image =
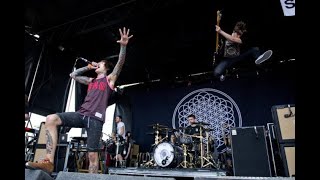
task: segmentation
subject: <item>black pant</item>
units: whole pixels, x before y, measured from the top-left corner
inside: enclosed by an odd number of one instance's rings
[[[221,61],[214,69],[213,73],[215,77],[218,77],[225,73],[226,69],[230,67],[234,64],[240,61],[247,60],[252,60],[250,59],[254,58],[254,60],[258,58],[260,54],[260,51],[258,47],[253,47],[251,48],[245,52],[236,57],[230,58],[226,58],[222,60]]]

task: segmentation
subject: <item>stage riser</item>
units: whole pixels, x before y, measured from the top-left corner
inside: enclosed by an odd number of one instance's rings
[[[25,180],[54,180],[50,175],[41,170],[35,170],[25,169]]]
[[[175,178],[165,177],[147,177],[135,176],[117,175],[96,174],[81,173],[69,172],[68,172],[61,172],[57,175],[56,180],[80,180],[78,179],[85,180],[126,180],[142,180],[140,179],[147,180],[175,180]]]

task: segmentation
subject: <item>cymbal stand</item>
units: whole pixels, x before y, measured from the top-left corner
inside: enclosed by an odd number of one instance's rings
[[[115,158],[116,162],[115,167],[119,166],[118,165],[118,161],[117,158],[119,153],[120,139],[117,134],[116,137],[116,154]]]
[[[201,164],[201,169],[203,166],[203,162],[204,164],[203,159],[204,159],[203,154],[203,144],[202,140],[203,142],[202,130],[202,126],[200,126],[200,137],[199,135],[200,141],[200,156],[201,160],[200,158]]]
[[[162,140],[168,139],[168,129],[166,129],[166,136],[164,138],[160,139],[158,143],[160,143],[164,141]],[[159,133],[159,132],[158,131],[158,133]]]
[[[206,147],[207,145],[206,157],[203,157],[203,159],[208,163],[204,165],[202,166],[204,167],[209,166],[210,168],[210,165],[218,169],[218,165],[217,164],[214,160],[210,154],[209,149],[209,134],[210,133],[206,132],[206,141],[207,139]],[[212,161],[212,162],[210,161],[211,159]]]
[[[154,166],[154,160],[152,157],[149,161],[144,164],[145,167],[149,167]]]
[[[144,167],[150,167],[155,165],[155,163],[153,157],[154,156],[150,157],[150,155],[146,155],[149,156],[150,160],[149,161],[144,163]]]
[[[160,143],[159,138],[159,130],[156,130],[155,141],[155,145],[158,145]]]
[[[150,146],[157,146],[162,140],[159,140],[159,129],[157,128],[155,132],[155,143]],[[153,155],[148,162],[144,163],[144,166],[147,167],[154,166],[155,164],[153,157]],[[156,147],[152,147],[154,148]]]
[[[190,167],[190,168],[194,167],[194,164],[192,163],[192,159],[189,163],[187,160],[187,146],[184,144],[180,145],[183,147],[183,154],[184,160],[176,167],[180,167],[181,166],[182,168],[186,168]]]

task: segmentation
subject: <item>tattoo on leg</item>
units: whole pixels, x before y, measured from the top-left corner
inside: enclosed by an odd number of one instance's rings
[[[47,129],[46,131],[46,139],[47,137],[46,150],[47,154],[51,154],[52,152],[53,146],[52,148],[53,144],[52,136],[51,136],[49,131]]]
[[[98,171],[98,166],[94,165],[89,165],[89,173],[97,173]]]

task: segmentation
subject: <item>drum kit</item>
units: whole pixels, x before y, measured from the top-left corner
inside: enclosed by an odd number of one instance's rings
[[[152,158],[147,162],[142,165],[145,167],[176,168],[214,168],[219,169],[220,165],[214,159],[212,155],[213,154],[212,149],[212,138],[209,133],[213,129],[205,128],[209,124],[201,122],[191,125],[193,126],[181,127],[176,129],[170,128],[164,125],[156,124],[148,125],[153,128],[153,132],[146,133],[149,135],[155,135],[154,144],[151,145],[152,149]],[[196,131],[190,130],[190,128],[196,129]],[[171,133],[171,137],[169,140],[169,133]],[[198,132],[196,133],[189,133],[191,132]]]

